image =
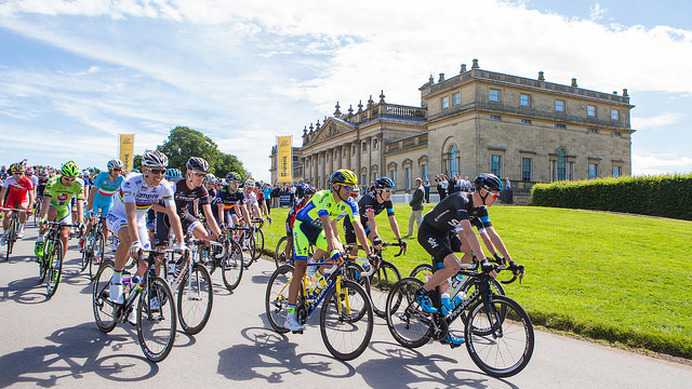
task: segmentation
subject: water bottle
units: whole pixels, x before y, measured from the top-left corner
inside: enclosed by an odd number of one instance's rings
[[[38,257],[42,257],[43,253],[44,243],[43,236],[41,235],[39,235],[35,245],[35,255]]]
[[[466,298],[465,293],[462,291],[460,291],[460,292],[456,294],[452,300],[452,304],[450,309],[452,309],[455,307],[459,306]]]
[[[372,267],[368,259],[360,257],[356,259],[356,262],[362,267],[365,274],[364,275],[368,276],[372,274]]]
[[[449,293],[443,293],[441,296],[441,313],[444,315],[448,315],[453,308],[452,302],[450,301],[450,297]]]
[[[167,276],[169,283],[173,283],[175,281],[176,275],[176,266],[174,262],[172,261],[168,261],[167,274]]]
[[[317,261],[313,258],[309,258],[308,261],[307,274],[309,279],[312,278],[314,278],[316,271],[317,266],[313,266],[316,262]]]

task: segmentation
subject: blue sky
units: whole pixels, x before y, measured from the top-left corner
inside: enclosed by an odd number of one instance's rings
[[[483,1],[445,0],[425,4],[411,1],[347,2],[312,1],[112,0],[4,0],[0,5],[0,165],[29,158],[30,163],[56,165],[73,158],[80,166],[103,166],[117,154],[117,133],[136,133],[135,153],[162,143],[172,128],[181,124],[201,131],[212,138],[223,152],[236,154],[257,179],[268,179],[269,151],[278,135],[292,135],[299,146],[303,127],[332,113],[337,100],[344,110],[384,91],[387,102],[420,105],[419,87],[434,73],[457,74],[460,65],[478,57],[481,68],[533,78],[543,70],[548,81],[567,84],[576,76],[580,87],[607,92],[629,89],[632,109],[632,157],[634,175],[692,171],[692,132],[688,131],[692,104],[692,27],[690,3],[673,1]]]

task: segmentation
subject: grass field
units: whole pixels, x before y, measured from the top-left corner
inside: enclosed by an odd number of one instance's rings
[[[578,210],[541,207],[495,206],[490,211],[492,221],[516,262],[526,265],[526,277],[521,285],[517,282],[506,286],[507,294],[519,302],[527,310],[535,324],[634,347],[692,358],[692,251],[688,245],[692,234],[692,222],[669,219]],[[429,261],[429,256],[414,239],[410,239],[408,254],[395,259],[391,250],[388,258],[405,276],[418,264]],[[272,209],[273,224],[265,229],[267,250],[273,253],[277,242],[285,233],[284,223],[287,209]],[[396,204],[395,209],[402,236],[407,232],[410,207]],[[384,212],[377,219],[380,233],[385,241],[395,241]],[[433,207],[427,205],[424,213]]]

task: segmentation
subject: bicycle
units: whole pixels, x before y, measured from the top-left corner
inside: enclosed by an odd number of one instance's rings
[[[156,257],[171,252],[180,252],[172,249],[164,250],[141,250],[139,254],[140,261],[144,252],[148,253],[148,268],[145,274],[146,279],[145,286],[141,289],[136,285],[129,285],[133,280],[123,276],[124,298],[124,304],[118,304],[110,300],[110,285],[114,272],[114,264],[110,259],[102,262],[94,278],[92,293],[92,305],[95,322],[99,329],[105,333],[110,333],[118,323],[128,320],[131,313],[136,312],[135,322],[139,344],[146,358],[155,363],[163,361],[170,353],[173,347],[177,327],[173,295],[166,281],[156,275]],[[135,309],[135,300],[137,304]]]
[[[95,263],[97,268],[105,256],[105,243],[106,217],[102,215],[98,215],[98,221],[94,222],[91,228],[85,233],[81,259],[81,271],[84,271],[88,265],[90,279],[93,279],[95,273],[94,268]]]
[[[35,201],[34,203],[33,210],[32,215],[33,213],[33,221],[34,227],[39,227],[41,209],[42,205],[42,196],[37,196]]]
[[[11,208],[4,208],[2,213],[9,211],[11,212],[10,217],[10,224],[9,228],[6,233],[5,240],[5,244],[7,247],[5,258],[5,261],[8,262],[13,249],[15,243],[18,239],[17,236],[19,229],[19,213],[25,213],[28,211],[19,209]]]
[[[222,270],[222,279],[227,290],[232,291],[236,289],[240,282],[244,271],[242,250],[238,242],[233,241],[229,239],[223,239],[221,243],[209,241],[210,245],[199,245],[197,251],[198,261],[206,266],[211,276],[218,267]]]
[[[283,236],[279,241],[276,246],[274,259],[275,259],[275,264],[277,268],[285,264],[293,265],[293,249],[289,250],[289,255],[287,258],[285,254],[285,250],[288,240],[288,236]],[[312,258],[314,254],[315,249],[314,245],[310,244],[308,250],[308,258]]]
[[[351,360],[362,354],[371,339],[374,325],[374,315],[369,297],[363,288],[355,282],[346,278],[348,271],[347,264],[351,262],[353,258],[347,257],[342,265],[338,266],[326,279],[326,284],[323,289],[310,290],[306,288],[308,276],[304,276],[295,309],[296,320],[303,325],[322,303],[320,315],[320,331],[323,342],[331,354],[339,360]],[[290,330],[282,326],[287,316],[288,293],[294,270],[292,265],[284,265],[275,270],[268,283],[265,298],[265,307],[268,320],[273,329],[279,333],[285,333]],[[316,263],[307,266],[323,266],[326,264]]]
[[[61,279],[63,259],[63,243],[60,239],[62,227],[67,228],[78,227],[78,224],[64,224],[56,222],[48,221],[47,231],[43,232],[43,241],[36,241],[37,249],[34,251],[41,254],[38,255],[39,271],[39,284],[43,283],[46,279],[47,297],[50,298],[54,295],[59,285]]]
[[[260,256],[256,254],[255,234],[253,232],[255,228],[253,226],[249,227],[241,227],[235,226],[228,228],[229,232],[228,237],[232,240],[238,242],[243,252],[247,252],[248,256],[243,255],[243,267],[248,268]]]
[[[506,296],[494,294],[490,286],[490,276],[478,270],[479,265],[471,265],[463,268],[460,272],[473,279],[477,286],[470,295],[447,311],[440,302],[439,286],[431,296],[431,300],[439,312],[433,314],[424,312],[416,300],[416,294],[423,284],[421,280],[409,277],[403,279],[394,286],[387,299],[387,322],[390,332],[397,342],[406,348],[417,348],[427,343],[430,339],[441,340],[448,335],[450,326],[466,309],[470,312],[464,327],[464,335],[467,351],[475,364],[487,374],[497,377],[508,377],[519,373],[530,361],[534,346],[534,335],[532,323],[526,312],[517,302]],[[518,267],[493,265],[496,271],[511,269],[515,271]],[[517,277],[516,272],[509,282],[513,282]]]
[[[175,260],[175,253],[171,252],[170,257],[166,258],[164,269],[166,269],[166,279],[177,296],[176,303],[178,319],[182,328],[187,334],[194,335],[200,332],[206,325],[210,316],[213,303],[213,285],[208,269],[200,262],[195,250],[191,254]],[[189,242],[199,248],[201,245],[219,243],[190,239]]]
[[[253,260],[257,260],[261,255],[264,251],[265,241],[264,234],[262,228],[265,222],[263,218],[253,218],[251,222],[252,226],[254,227],[254,231],[252,233],[254,234],[255,252],[254,250]]]

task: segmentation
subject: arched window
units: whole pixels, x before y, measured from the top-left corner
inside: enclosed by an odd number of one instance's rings
[[[452,145],[449,152],[450,158],[450,174],[453,176],[457,174],[458,172],[458,150],[456,146],[457,145]]]
[[[560,180],[565,180],[566,178],[566,157],[564,149],[558,149],[557,154],[557,178],[560,182]]]

